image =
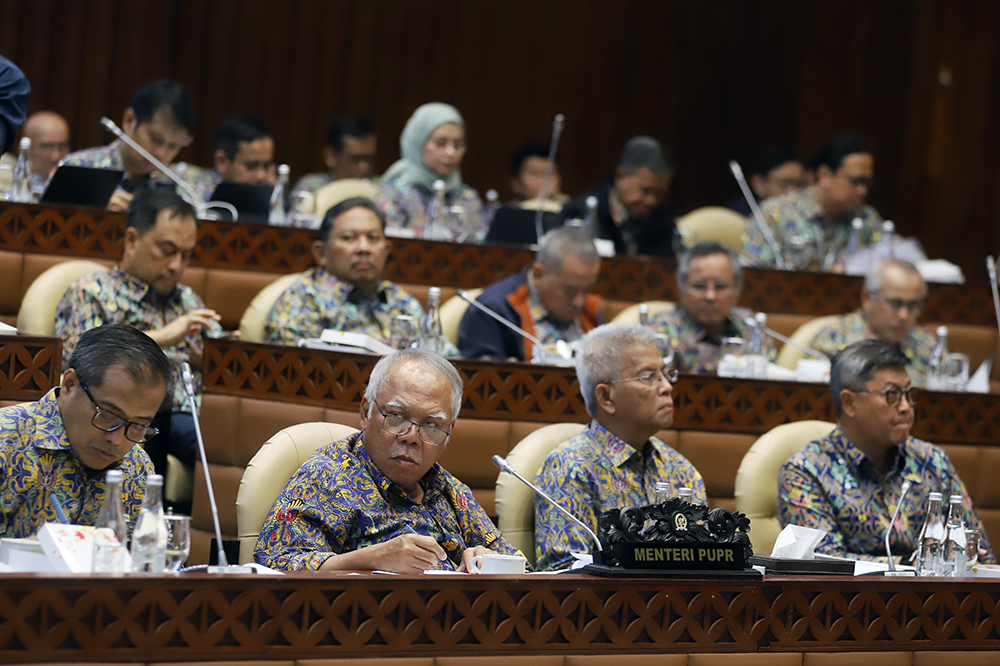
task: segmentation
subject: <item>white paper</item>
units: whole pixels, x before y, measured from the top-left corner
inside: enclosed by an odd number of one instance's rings
[[[971,393],[989,393],[989,379],[993,358],[989,356],[981,365],[970,378],[966,384],[965,391]]]
[[[593,563],[593,556],[589,553],[574,553],[570,553],[574,560],[570,568],[573,569],[578,569]]]
[[[778,536],[772,550],[771,557],[793,559],[814,559],[814,549],[826,535],[827,531],[794,525],[787,525]]]
[[[14,327],[4,323],[0,321],[0,335],[17,335],[17,329]]]

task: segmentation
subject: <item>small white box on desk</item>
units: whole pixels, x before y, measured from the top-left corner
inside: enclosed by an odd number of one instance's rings
[[[95,528],[87,526],[47,523],[39,531],[38,536],[39,542],[50,561],[51,571],[67,573],[90,573],[92,568],[93,545]]]
[[[38,540],[23,538],[2,538],[0,542],[0,564],[7,565],[12,571],[20,573],[49,573],[54,571],[42,546]]]

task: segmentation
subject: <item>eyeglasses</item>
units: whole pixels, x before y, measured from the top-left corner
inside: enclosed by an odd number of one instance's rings
[[[451,430],[446,430],[430,424],[418,424],[395,412],[385,412],[382,407],[375,401],[376,406],[383,418],[383,429],[391,434],[399,436],[408,433],[412,427],[416,427],[418,438],[425,443],[434,446],[442,445],[451,434]]]
[[[157,428],[139,423],[130,422],[98,406],[87,386],[81,380],[80,385],[94,406],[95,412],[91,425],[104,432],[113,432],[125,426],[125,438],[135,443],[142,443],[160,432]]]
[[[648,371],[638,376],[613,380],[607,383],[612,384],[634,381],[640,382],[650,388],[655,386],[664,380],[671,384],[675,384],[679,376],[679,371],[675,368],[669,368],[665,370]]]
[[[879,393],[883,395],[888,406],[893,407],[900,403],[901,398],[905,396],[910,406],[914,407],[919,395],[919,389],[916,387],[911,387],[905,390],[894,386],[888,388],[877,390],[863,390],[853,391],[856,393]]]
[[[892,311],[897,311],[905,307],[911,313],[919,313],[926,305],[926,299],[909,300],[905,300],[897,298],[884,298],[876,292],[871,294],[873,298],[889,307]]]
[[[851,176],[845,175],[846,180],[854,187],[859,187],[863,186],[871,190],[873,183],[873,178],[864,176]]]
[[[703,293],[707,292],[711,285],[717,293],[734,288],[734,283],[726,281],[717,281],[713,282],[703,281],[696,281],[688,284],[687,288],[694,292]]]

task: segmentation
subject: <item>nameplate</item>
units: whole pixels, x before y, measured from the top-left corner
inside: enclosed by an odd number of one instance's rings
[[[685,543],[653,544],[646,542],[627,542],[615,544],[613,549],[620,566],[630,569],[687,570],[741,570],[745,568],[745,564],[741,546],[730,544],[710,544],[690,542]]]

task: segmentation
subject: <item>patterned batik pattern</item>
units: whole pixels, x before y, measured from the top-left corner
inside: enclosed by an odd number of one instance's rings
[[[722,339],[728,337],[739,337],[749,342],[752,334],[752,327],[745,320],[755,314],[749,308],[737,307],[731,309],[723,336],[717,338],[709,334],[694,318],[685,306],[679,306],[673,309],[660,312],[650,320],[650,326],[659,334],[664,335],[669,342],[669,352],[673,354],[673,365],[680,372],[687,374],[716,374],[722,354]],[[777,351],[770,336],[765,336],[766,356],[773,362],[777,356]]]
[[[414,502],[402,488],[388,479],[373,463],[363,445],[361,431],[344,439],[325,446],[309,457],[293,476],[275,502],[263,525],[254,553],[256,562],[280,570],[317,570],[328,557],[382,543],[405,534],[414,533],[433,537],[447,554],[447,559],[438,563],[434,569],[456,570],[461,566],[463,551],[480,545],[503,554],[520,555],[518,550],[505,541],[465,484],[435,464],[420,481],[424,494],[422,503]]]
[[[579,341],[586,333],[579,317],[567,322],[559,322],[552,317],[542,302],[537,290],[532,272],[528,270],[526,274],[528,311],[534,324],[534,334],[542,343],[546,350],[554,354],[557,354],[557,342],[563,341],[569,344]],[[532,355],[537,354],[532,345]]]
[[[66,165],[119,170],[125,169],[121,153],[121,140],[117,140],[105,146],[97,147],[74,152],[66,156],[61,163]]]
[[[873,339],[877,337],[868,322],[864,311],[860,309],[838,319],[835,323],[822,329],[813,340],[811,347],[831,357],[848,346],[859,341]],[[920,326],[914,326],[898,346],[909,359],[911,364],[908,370],[916,385],[924,387],[930,359],[935,345],[935,335]]]
[[[392,227],[412,230],[418,238],[423,238],[427,224],[427,213],[433,194],[422,186],[397,178],[393,178],[381,184],[375,196],[375,202],[386,218],[388,227]],[[457,207],[462,210],[460,215],[449,215],[445,230],[447,240],[472,243],[481,242],[487,231],[487,223],[483,216],[483,204],[477,192],[466,184],[456,191],[445,193],[445,205],[449,208]]]
[[[669,482],[674,495],[680,487],[692,488],[694,502],[706,504],[706,491],[702,477],[689,461],[665,443],[654,437],[639,451],[617,437],[596,421],[592,421],[582,433],[556,448],[546,458],[536,478],[536,484],[560,505],[597,532],[599,514],[606,510],[654,504],[656,482]],[[546,501],[535,496],[535,521],[536,567],[539,571],[569,568],[573,560],[571,553],[589,553],[594,546],[593,541],[583,529],[570,522]]]
[[[299,192],[303,192],[313,194],[322,187],[334,181],[336,176],[328,172],[322,172],[320,173],[311,173],[303,176],[296,182],[292,191],[293,195]]]
[[[217,187],[223,180],[222,175],[215,169],[208,169],[182,162],[174,165],[173,168],[180,177],[194,190],[200,203],[208,202]]]
[[[915,548],[925,519],[929,492],[941,492],[946,500],[952,494],[962,495],[969,510],[966,516],[967,525],[982,530],[982,525],[972,506],[971,499],[946,454],[935,445],[910,437],[901,446],[891,449],[889,471],[883,476],[869,457],[848,440],[838,426],[825,438],[812,442],[784,463],[779,474],[777,516],[782,526],[791,524],[824,530],[828,533],[816,548],[816,552],[854,559],[886,562],[884,539],[894,511],[900,499],[902,482],[909,480],[912,484],[894,527],[891,538],[891,551],[906,562]],[[990,553],[983,561],[994,562],[992,548],[986,533],[982,531],[982,546]]]
[[[783,257],[796,268],[817,269],[824,265],[828,256],[837,257],[847,249],[851,232],[850,221],[859,216],[862,220],[862,247],[875,244],[881,236],[882,218],[872,206],[865,204],[842,218],[846,223],[827,223],[815,195],[814,188],[806,188],[766,200],[761,207],[762,215]],[[744,228],[742,251],[748,265],[771,267],[777,266],[774,254],[753,217],[749,217]]]
[[[71,449],[57,403],[58,389],[52,389],[39,401],[0,409],[0,538],[30,538],[46,522],[67,522],[80,525],[94,525],[105,497],[104,473],[86,469],[78,460]],[[148,455],[136,444],[122,460],[106,468],[122,470],[124,476],[123,491],[124,510],[130,533],[140,510],[144,493],[146,476],[154,472]]]
[[[158,330],[192,310],[206,307],[190,287],[180,284],[166,297],[161,296],[148,284],[130,275],[117,265],[108,273],[99,273],[83,278],[75,283],[66,291],[57,308],[54,334],[63,339],[63,365],[67,365],[80,335],[89,329],[108,324],[124,324],[145,332]],[[192,411],[189,401],[179,380],[181,364],[202,356],[204,347],[201,333],[191,333],[175,346],[163,349],[171,364],[173,378],[173,411]],[[192,363],[196,400],[200,406],[201,373],[197,363]],[[222,331],[216,323],[212,332]]]

